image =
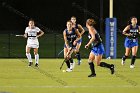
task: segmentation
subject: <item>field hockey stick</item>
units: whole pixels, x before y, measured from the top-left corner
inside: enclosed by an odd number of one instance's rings
[[[65,58],[60,67],[60,71],[61,70],[63,66],[66,61],[66,60]]]
[[[14,35],[17,37],[24,37],[24,35]]]
[[[17,37],[26,37],[23,35],[14,35]],[[35,36],[26,36],[29,37],[37,37]]]
[[[60,67],[60,71],[61,70],[63,66],[67,59],[67,55],[68,57],[70,53],[73,48],[71,48],[69,52],[68,52],[66,57],[62,63]]]
[[[58,54],[57,56],[59,57],[59,56],[64,50],[63,48]]]

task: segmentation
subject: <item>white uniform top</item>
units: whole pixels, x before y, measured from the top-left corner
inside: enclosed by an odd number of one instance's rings
[[[25,32],[26,33],[28,34],[27,45],[27,47],[36,48],[40,47],[39,46],[38,38],[36,37],[38,32],[41,31],[38,27],[35,27],[31,29],[32,28],[26,27]],[[34,36],[35,37],[30,37],[30,36]]]

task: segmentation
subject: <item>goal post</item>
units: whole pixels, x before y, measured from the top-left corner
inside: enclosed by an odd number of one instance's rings
[[[110,18],[106,18],[105,23],[105,33],[106,37],[105,35],[106,39],[105,41],[107,42],[105,42],[106,48],[106,58],[110,58],[113,59],[117,58],[117,19],[113,17],[113,0],[110,0],[110,4],[108,5],[110,5],[109,10],[110,8],[109,17]]]

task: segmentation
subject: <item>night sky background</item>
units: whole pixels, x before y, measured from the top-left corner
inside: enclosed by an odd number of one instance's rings
[[[96,21],[97,22],[96,29],[100,30],[100,22],[102,21],[104,25],[105,18],[109,17],[109,0],[103,0],[103,18],[101,21],[100,12],[100,1],[102,0],[0,0],[0,33],[6,32],[8,30],[14,31],[18,31],[22,33],[24,33],[25,27],[27,26],[28,20],[28,19],[33,18],[36,22],[37,23],[36,25],[46,32],[49,32],[49,30],[53,30],[54,32],[58,32],[63,30],[64,28],[65,30],[66,21],[70,19],[71,16],[76,16],[77,18],[77,23],[82,24],[80,25],[85,26],[85,22],[87,18],[94,18]],[[127,22],[131,16],[136,16],[140,21],[140,10],[139,6],[140,4],[140,0],[114,0],[114,17],[116,17],[118,22],[118,32],[119,30],[121,31],[127,24]],[[104,26],[103,24],[103,28],[104,30]]]

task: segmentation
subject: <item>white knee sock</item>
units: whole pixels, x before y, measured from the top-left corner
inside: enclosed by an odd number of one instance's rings
[[[26,53],[26,55],[28,59],[29,62],[32,62],[31,54],[30,53]]]
[[[39,54],[36,54],[35,57],[35,63],[37,63],[38,65],[39,61]]]

